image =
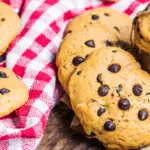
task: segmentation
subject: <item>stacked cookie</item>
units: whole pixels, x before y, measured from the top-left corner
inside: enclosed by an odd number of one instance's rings
[[[138,13],[134,20],[133,33],[134,33],[133,40],[133,44],[134,44],[140,49],[136,51],[138,52],[136,53],[138,58],[141,63],[143,68],[150,73],[150,35],[149,37],[150,33],[150,4],[146,7],[146,9]]]
[[[103,47],[113,46],[117,45],[120,41],[122,41],[126,43],[130,43],[130,35],[132,27],[132,20],[126,15],[109,8],[96,8],[98,9],[91,10],[84,13],[77,17],[72,21],[69,24],[65,31],[64,36],[65,36],[63,41],[59,49],[56,60],[56,63],[58,67],[58,74],[59,80],[61,83],[66,92],[68,93],[68,85],[69,79],[71,75],[77,66],[83,62],[88,56],[90,54],[97,49]]]
[[[0,113],[0,117],[6,116],[21,106],[25,104],[25,103],[28,99],[28,90],[26,86],[14,73],[11,69],[5,68],[0,68],[0,108],[1,106]],[[6,51],[9,45],[12,41],[16,37],[20,30],[20,21],[19,17],[7,4],[0,2],[0,55],[4,54]]]
[[[65,35],[56,58],[56,63],[58,67],[58,78],[65,90],[69,95],[72,108],[79,119],[83,127],[85,132],[89,137],[96,138],[104,144],[109,149],[121,150],[126,149],[134,149],[150,145],[150,128],[149,130],[150,120],[149,114],[150,110],[150,78],[149,74],[142,70],[140,65],[130,53],[120,48],[118,44],[121,41],[130,44],[130,39],[132,24],[131,19],[126,15],[109,8],[98,8],[86,12],[75,18],[68,26],[65,31]]]

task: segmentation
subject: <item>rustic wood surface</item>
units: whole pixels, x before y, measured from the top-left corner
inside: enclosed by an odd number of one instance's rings
[[[63,103],[60,103],[59,105],[55,107],[49,119],[44,135],[41,142],[37,148],[36,150],[105,150],[105,148],[96,140],[87,139],[86,137],[76,132],[69,128],[73,115],[74,115],[72,111],[66,107]]]

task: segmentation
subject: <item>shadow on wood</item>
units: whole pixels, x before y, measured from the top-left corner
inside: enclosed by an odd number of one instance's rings
[[[89,139],[82,135],[78,133],[77,133],[71,129],[69,127],[74,114],[71,110],[62,103],[61,103],[55,107],[50,117],[42,140],[36,150],[105,150],[105,149],[101,144],[101,143],[94,139]]]

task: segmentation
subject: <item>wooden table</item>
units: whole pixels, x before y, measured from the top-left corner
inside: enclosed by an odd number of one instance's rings
[[[91,140],[88,139],[84,136],[76,132],[69,128],[71,120],[72,120],[73,116],[74,115],[72,111],[66,107],[63,103],[60,103],[59,105],[55,107],[49,119],[44,135],[41,142],[37,148],[37,150],[105,150],[105,149],[98,141],[93,139]]]

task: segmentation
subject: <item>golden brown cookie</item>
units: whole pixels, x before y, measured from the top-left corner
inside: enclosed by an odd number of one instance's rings
[[[119,48],[115,47],[109,47],[107,48],[102,48],[95,51],[89,56],[85,62],[78,66],[73,74],[70,79],[69,86],[69,94],[72,106],[73,109],[80,120],[85,132],[88,136],[96,138],[100,141],[103,142],[106,148],[118,150],[131,149],[135,149],[149,145],[150,145],[150,103],[150,78],[149,74],[142,70],[138,62],[134,58],[131,54]]]
[[[149,25],[150,23],[150,3],[145,10],[141,12],[140,11],[134,19],[133,23],[134,29],[133,27],[134,31],[134,37],[133,41],[139,49],[144,50],[142,51],[150,52],[150,35],[149,37],[150,33]]]
[[[132,21],[130,17],[126,14],[120,12],[107,7],[100,7],[102,8],[98,8],[87,11],[77,17],[70,22],[65,32],[65,36],[68,33],[72,32],[76,32],[77,30],[81,30],[86,26],[92,25],[90,26],[95,27],[96,27],[100,25],[104,26],[104,27],[109,29],[112,33],[113,32],[118,35],[120,40],[125,42],[130,43],[130,37],[132,26]]]
[[[75,68],[85,60],[91,52],[93,52],[95,49],[107,46],[111,46],[118,42],[118,38],[116,34],[112,33],[112,32],[105,28],[100,25],[96,27],[92,27],[91,25],[87,25],[84,29],[80,30],[67,34],[62,43],[59,50],[58,55],[57,53],[56,63],[58,67],[58,78],[66,92],[68,93],[68,82],[71,75]]]
[[[6,52],[7,49],[9,45],[19,32],[20,30],[20,20],[18,15],[6,4],[2,2],[0,2],[0,55],[1,55]]]
[[[28,90],[25,84],[13,73],[11,69],[5,68],[0,68],[0,105],[1,109],[0,110],[0,117],[1,117],[5,116],[9,114],[18,108],[25,104],[25,103],[28,99]]]

